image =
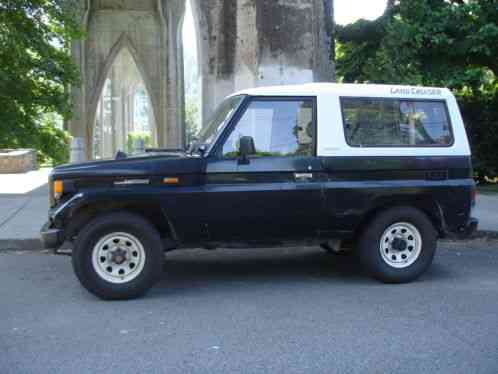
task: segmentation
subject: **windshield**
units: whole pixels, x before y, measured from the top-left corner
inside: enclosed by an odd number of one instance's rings
[[[195,148],[199,149],[200,145],[204,147],[204,149],[208,150],[216,139],[226,123],[230,118],[241,102],[244,98],[244,96],[234,96],[228,98],[220,104],[214,114],[208,122],[201,131],[199,135],[198,141],[196,143]]]

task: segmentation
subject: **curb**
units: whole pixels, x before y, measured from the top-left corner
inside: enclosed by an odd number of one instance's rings
[[[40,251],[44,250],[43,243],[42,245],[41,239],[0,239],[0,252],[15,251]],[[498,231],[479,231],[471,237],[464,240],[498,240]]]
[[[470,238],[468,239],[478,239],[493,240],[497,240],[498,238],[498,231],[487,231],[481,230],[483,231],[478,231]]]

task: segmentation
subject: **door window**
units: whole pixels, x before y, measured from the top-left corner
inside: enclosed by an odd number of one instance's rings
[[[255,157],[266,157],[271,156],[275,157],[312,156],[314,151],[315,127],[313,116],[313,99],[294,99],[282,100],[254,99],[249,105],[226,141],[223,147],[222,153],[224,158],[236,158],[239,154],[239,148],[240,138],[244,136],[251,136],[254,140],[256,151]]]

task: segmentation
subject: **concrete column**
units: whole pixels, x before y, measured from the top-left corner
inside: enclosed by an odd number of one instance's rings
[[[99,126],[97,130],[99,133],[100,143],[98,151],[100,158],[104,157],[105,148],[104,139],[105,120],[104,101],[103,94],[100,99],[100,107]]]
[[[119,143],[119,130],[121,122],[121,111],[120,105],[122,100],[119,95],[120,94],[119,83],[117,79],[116,70],[112,67],[110,76],[111,84],[111,125],[112,157],[117,152]]]
[[[256,18],[258,66],[257,85],[305,83],[317,81],[333,81],[335,77],[332,73],[330,43],[325,43],[326,38],[331,38],[331,32],[327,28],[332,22],[331,8],[327,4],[331,5],[331,1],[317,0],[303,0],[290,2],[282,0],[276,1],[265,0],[256,2]]]
[[[86,143],[84,138],[74,137],[73,137],[71,141],[70,152],[70,157],[71,163],[75,163],[82,162],[86,160],[86,154],[85,145]]]
[[[71,53],[73,61],[80,69],[81,75],[81,85],[78,87],[70,87],[70,93],[72,98],[73,108],[73,116],[67,123],[67,127],[73,138],[70,155],[70,162],[80,162],[87,159],[87,139],[88,135],[86,131],[86,112],[86,100],[85,83],[86,77],[85,73],[86,57],[86,45],[84,40],[72,41],[71,49]],[[81,26],[84,32],[87,27],[89,7],[89,0],[80,0],[77,4],[76,17],[80,19]]]
[[[211,116],[213,110],[225,96],[235,90],[234,81],[234,67],[237,32],[237,1],[227,0],[192,0],[192,9],[197,28],[199,63],[201,67],[202,85],[202,98],[203,102],[202,115],[204,121]]]
[[[121,87],[121,94],[120,92],[121,100],[120,106],[121,112],[121,120],[122,122],[120,128],[121,135],[120,138],[120,143],[117,148],[122,151],[126,153],[127,141],[128,128],[127,111],[127,91],[126,86]]]
[[[333,10],[332,0],[193,0],[194,17],[198,27],[200,57],[203,79],[203,116],[209,115],[217,104],[227,95],[244,88],[269,85],[294,84],[322,81],[335,81],[334,70],[331,59],[332,54]]]
[[[133,113],[134,99],[134,93],[135,87],[134,87],[128,92],[127,97],[127,130],[128,132],[133,131],[134,127]]]
[[[165,106],[165,115],[167,126],[162,138],[160,136],[160,146],[168,148],[180,148],[184,146],[185,142],[185,132],[183,120],[184,106],[183,65],[182,27],[185,8],[185,0],[162,0],[162,13],[166,22],[163,36],[165,39],[165,66],[166,68],[165,73],[166,83],[164,93],[166,105]]]

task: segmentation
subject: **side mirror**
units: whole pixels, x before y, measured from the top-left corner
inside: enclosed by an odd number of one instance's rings
[[[239,151],[240,156],[239,163],[240,164],[249,164],[249,156],[252,155],[256,154],[256,150],[254,140],[251,136],[244,136],[240,138]]]
[[[197,143],[199,139],[198,138],[197,136],[192,136],[187,146],[187,150],[191,150],[195,144],[196,143]]]
[[[204,153],[205,154],[207,150],[206,145],[203,144],[199,146],[198,149],[198,150],[202,157],[203,155],[204,157]]]

